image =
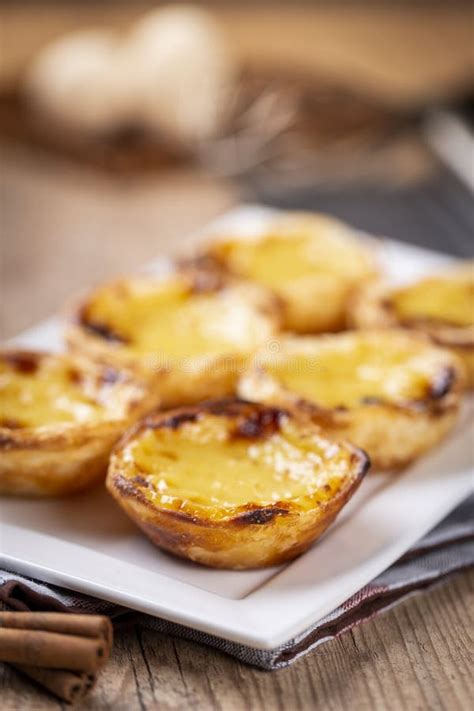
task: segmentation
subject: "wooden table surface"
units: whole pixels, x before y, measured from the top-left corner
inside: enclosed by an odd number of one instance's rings
[[[79,708],[142,711],[150,709],[280,709],[288,711],[318,707],[337,710],[394,709],[468,709],[474,693],[472,677],[474,612],[474,571],[455,576],[434,589],[407,600],[394,609],[327,644],[285,670],[270,673],[252,669],[216,651],[197,644],[137,628],[118,634],[113,654],[95,690]],[[2,223],[3,229],[1,269],[2,335],[10,336],[61,308],[64,301],[86,285],[140,265],[160,251],[171,253],[183,247],[180,237],[238,201],[235,188],[189,170],[164,173],[138,181],[111,181],[65,164],[38,161],[23,153],[4,149],[2,153]],[[58,708],[61,704],[9,669],[0,665],[0,693],[2,711]]]
[[[330,711],[379,711],[401,709],[411,711],[467,711],[472,708],[473,686],[472,682],[474,609],[474,572],[454,576],[450,581],[400,604],[394,609],[324,645],[289,668],[274,672],[267,672],[250,668],[215,650],[190,642],[141,629],[134,629],[116,636],[113,655],[101,675],[97,686],[84,702],[74,708],[87,710],[134,711],[202,710],[217,709],[224,711],[292,711],[321,708]],[[0,665],[0,690],[2,711],[49,710],[67,708],[33,686],[7,667]]]

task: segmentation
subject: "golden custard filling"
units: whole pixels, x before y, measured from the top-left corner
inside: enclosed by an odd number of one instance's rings
[[[170,281],[163,284],[140,282],[104,287],[87,306],[83,324],[93,333],[122,346],[133,354],[142,355],[161,355],[171,358],[185,357],[190,355],[209,356],[251,349],[271,333],[271,326],[243,297],[238,297],[232,289],[223,289],[208,293],[195,293],[183,283]]]
[[[101,398],[106,397],[107,383],[99,390],[93,377],[82,372],[67,360],[57,356],[37,356],[27,355],[0,358],[0,426],[12,429],[33,428],[57,424],[99,422],[107,416],[114,417],[116,413],[107,413]]]
[[[324,223],[319,227],[308,227],[303,224],[299,229],[270,233],[260,238],[250,239],[230,240],[216,243],[213,250],[217,257],[224,261],[227,267],[235,273],[274,289],[298,279],[314,276],[329,275],[343,276],[349,279],[358,277],[361,272],[365,273],[371,271],[371,265],[359,246],[353,242],[353,238],[341,234],[342,227]]]
[[[286,389],[323,407],[332,408],[340,407],[353,408],[374,400],[398,403],[418,401],[426,398],[432,388],[433,378],[439,370],[439,359],[427,358],[426,349],[387,339],[383,343],[354,339],[351,343],[343,341],[338,345],[320,346],[314,353],[288,354],[281,358],[277,356],[264,364],[265,371]]]
[[[396,314],[402,322],[423,320],[436,321],[459,327],[468,327],[474,325],[474,269],[468,274],[451,278],[447,276],[428,278],[408,287],[399,290],[392,296],[391,301]]]
[[[226,418],[207,414],[200,415],[197,421],[184,423],[177,429],[163,427],[146,429],[124,448],[124,460],[130,467],[128,477],[138,473],[141,480],[145,480],[146,485],[142,490],[148,500],[154,504],[177,510],[208,507],[210,517],[221,518],[230,509],[250,503],[267,504],[290,500],[304,507],[310,505],[308,498],[316,496],[319,501],[329,501],[352,466],[350,452],[337,444],[326,441],[313,431],[301,431],[285,416],[276,432],[262,438],[249,439],[233,433]]]

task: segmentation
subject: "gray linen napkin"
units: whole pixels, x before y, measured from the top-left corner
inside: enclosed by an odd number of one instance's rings
[[[394,605],[402,599],[428,587],[456,571],[462,570],[474,565],[474,494],[464,502],[393,565],[331,613],[279,648],[271,650],[261,650],[242,645],[171,622],[131,611],[111,603],[36,581],[10,571],[0,570],[0,602],[9,609],[24,610],[60,610],[110,615],[115,626],[132,623],[212,646],[246,663],[270,670],[284,667],[323,643]]]

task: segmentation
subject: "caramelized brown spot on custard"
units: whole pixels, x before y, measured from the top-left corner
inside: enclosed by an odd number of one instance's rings
[[[92,334],[110,342],[124,344],[128,342],[126,338],[115,331],[110,327],[105,324],[91,321],[86,321],[82,323],[82,324],[86,330]]]
[[[3,357],[6,363],[16,371],[23,374],[33,374],[38,370],[40,357],[35,354],[23,353],[6,353]]]
[[[109,342],[113,343],[124,344],[128,343],[128,339],[104,322],[96,321],[89,316],[88,307],[84,306],[79,313],[78,322],[84,329],[92,335],[97,336]]]
[[[141,475],[137,475],[133,478],[133,482],[138,485],[146,488],[149,487],[149,483],[146,478]]]
[[[244,417],[238,424],[233,433],[234,437],[239,437],[247,439],[263,439],[269,437],[278,431],[280,427],[281,419],[283,414],[282,410],[275,408],[266,408],[258,411]]]
[[[83,380],[83,376],[78,369],[72,367],[70,368],[69,368],[67,372],[67,376],[72,384],[79,386],[82,382]]]
[[[24,427],[24,426],[19,420],[10,418],[0,418],[0,427],[6,428],[9,429],[20,429]]]
[[[176,430],[185,423],[194,422],[198,419],[198,412],[185,412],[178,412],[158,421],[152,418],[145,421],[145,425],[155,429],[166,428]]]
[[[168,415],[152,416],[144,421],[144,425],[155,429],[166,428],[175,430],[187,423],[196,422],[202,414],[208,413],[217,416],[231,417],[237,421],[233,436],[249,439],[265,438],[278,431],[282,417],[287,414],[285,410],[268,406],[260,405],[235,398],[205,401],[197,407],[190,409],[171,410]]]
[[[269,523],[271,521],[276,517],[280,515],[287,515],[289,510],[279,507],[267,507],[265,508],[259,508],[242,513],[234,519],[235,523],[260,525]]]

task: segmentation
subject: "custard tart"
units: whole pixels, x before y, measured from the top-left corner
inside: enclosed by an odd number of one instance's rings
[[[0,494],[51,496],[73,493],[91,486],[105,476],[109,456],[113,445],[129,425],[157,404],[156,396],[150,394],[146,384],[129,373],[103,365],[90,363],[78,357],[19,350],[3,350],[0,355]]]
[[[374,328],[400,326],[426,333],[435,343],[451,349],[459,356],[465,365],[468,387],[474,387],[474,262],[470,261],[461,266],[402,287],[376,282],[360,290],[351,304],[350,315],[352,324],[359,328]]]
[[[355,231],[340,221],[324,215],[295,214],[274,222],[264,231],[244,236],[229,237],[223,236],[215,239],[199,254],[202,261],[206,260],[208,269],[214,264],[216,269],[221,269],[269,288],[280,298],[283,311],[283,329],[299,333],[318,333],[344,329],[346,321],[346,304],[352,290],[375,276],[376,267],[368,247],[357,239]]]
[[[152,386],[158,390],[163,406],[194,403],[207,398],[225,396],[233,392],[237,378],[250,355],[274,334],[279,324],[278,306],[272,294],[257,285],[238,284],[198,272],[183,271],[158,279],[142,277],[118,281],[100,287],[88,296],[75,313],[74,322],[67,335],[70,348],[112,363],[126,364],[140,369],[151,378]]]
[[[237,389],[239,396],[294,410],[322,427],[325,433],[334,438],[347,438],[368,452],[374,469],[391,469],[405,466],[440,441],[453,427],[457,418],[463,386],[463,368],[456,356],[449,351],[436,347],[422,335],[400,330],[383,330],[371,332],[358,331],[315,337],[288,337],[282,340],[278,352],[257,356],[254,367],[242,376]]]
[[[369,466],[367,455],[352,444],[329,441],[311,422],[303,422],[284,409],[236,400],[221,400],[150,415],[124,436],[111,457],[106,486],[121,507],[157,546],[178,556],[213,567],[239,569],[254,568],[279,564],[302,553],[324,532],[356,490]]]

